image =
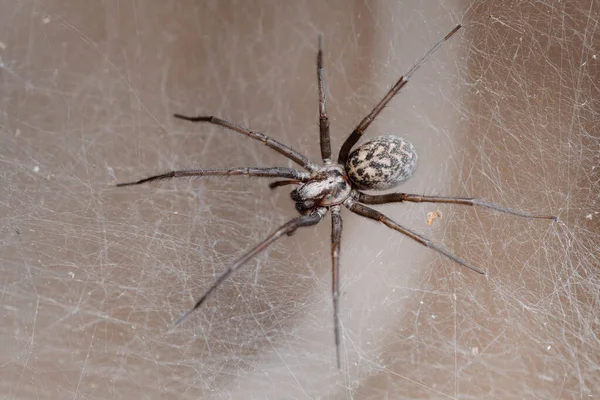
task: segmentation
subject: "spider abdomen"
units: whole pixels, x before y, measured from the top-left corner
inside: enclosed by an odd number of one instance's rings
[[[401,138],[389,135],[378,137],[364,143],[351,153],[345,166],[348,176],[355,186],[365,190],[383,190],[392,188],[410,178],[415,172],[417,164],[417,154],[413,145],[409,142]]]

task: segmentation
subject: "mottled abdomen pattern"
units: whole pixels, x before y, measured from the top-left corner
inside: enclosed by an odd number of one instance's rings
[[[358,189],[371,190],[383,190],[392,188],[405,181],[413,175],[417,165],[417,155],[414,146],[404,139],[394,136],[381,136],[364,143],[351,153],[345,167],[349,177]]]

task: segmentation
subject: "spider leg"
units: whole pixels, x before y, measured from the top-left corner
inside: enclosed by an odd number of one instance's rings
[[[323,69],[323,55],[322,46],[323,38],[321,33],[318,38],[317,72],[319,99],[319,115],[320,137],[320,146],[322,159],[325,164],[331,164],[331,146],[330,139],[329,120],[326,107],[327,106],[326,93],[326,84]]]
[[[173,171],[158,175],[151,176],[134,182],[120,183],[115,186],[120,187],[138,185],[154,181],[183,177],[221,176],[232,176],[243,175],[251,177],[265,177],[288,178],[300,181],[305,181],[309,179],[309,175],[301,171],[284,167],[275,167],[257,168],[239,167],[241,168],[219,169],[203,169],[183,170]]]
[[[288,235],[300,227],[312,226],[320,222],[327,212],[327,208],[318,208],[310,214],[295,218],[289,221],[256,245],[239,259],[217,278],[213,284],[207,289],[202,297],[197,301],[193,307],[185,313],[174,323],[174,327],[179,325],[193,312],[201,306],[211,293],[221,285],[231,274],[244,265],[250,260],[265,249],[271,244],[284,235]]]
[[[400,225],[378,211],[370,208],[358,203],[352,203],[347,207],[353,212],[364,217],[378,221],[392,229],[397,231],[409,237],[419,243],[427,247],[432,249],[457,263],[482,275],[486,275],[486,273],[480,269],[469,264],[462,259],[454,255],[448,250],[433,243],[426,238]]]
[[[228,129],[236,131],[251,138],[262,142],[267,146],[271,148],[310,171],[314,171],[317,167],[312,161],[308,160],[305,156],[286,145],[279,142],[260,132],[251,130],[247,128],[239,126],[228,121],[212,116],[201,116],[191,117],[178,114],[174,114],[174,117],[191,122],[206,122],[224,127]]]
[[[341,209],[339,205],[335,205],[330,208],[332,220],[331,249],[332,263],[332,291],[334,326],[334,333],[336,349],[336,357],[338,370],[341,368],[340,355],[340,333],[339,310],[339,300],[340,278],[339,270],[340,268],[340,254],[342,227],[343,225],[341,214]]]
[[[359,192],[358,201],[365,204],[382,204],[400,202],[412,202],[419,203],[423,202],[440,203],[456,204],[482,207],[517,216],[526,218],[549,219],[557,221],[559,217],[548,215],[537,215],[506,208],[499,205],[474,198],[449,197],[435,196],[430,196],[402,193],[394,193],[379,195],[371,195]]]
[[[383,98],[373,109],[356,127],[341,147],[338,158],[338,163],[345,165],[351,149],[357,142],[371,123],[379,114],[383,109],[401,89],[408,81],[410,77],[426,60],[432,54],[441,47],[441,45],[458,31],[461,27],[461,25],[457,25],[453,30],[435,44],[409,71],[399,79]]]

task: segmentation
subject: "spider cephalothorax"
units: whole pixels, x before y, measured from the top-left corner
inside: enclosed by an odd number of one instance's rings
[[[316,171],[312,173],[310,179],[304,183],[300,183],[298,187],[290,193],[291,197],[295,202],[297,211],[304,215],[318,207],[331,206],[342,204],[347,199],[351,192],[352,188],[345,170],[342,166],[338,164],[322,166]]]
[[[459,25],[434,45],[405,75],[401,77],[369,114],[363,118],[343,144],[339,152],[337,162],[332,162],[328,119],[324,86],[322,46],[320,39],[317,60],[317,76],[319,96],[320,143],[323,165],[319,166],[297,151],[259,132],[251,130],[213,116],[191,117],[175,114],[177,118],[193,122],[206,122],[233,130],[263,143],[296,163],[307,171],[302,171],[286,167],[246,167],[222,169],[216,168],[173,171],[132,182],[120,184],[116,186],[127,186],[178,177],[223,176],[239,175],[275,178],[280,180],[270,183],[271,188],[287,185],[298,185],[290,194],[301,215],[287,222],[247,252],[216,279],[194,306],[176,321],[175,325],[182,323],[193,311],[199,308],[213,291],[230,275],[280,237],[290,235],[300,227],[312,226],[320,222],[327,213],[331,213],[332,229],[331,241],[333,314],[337,364],[340,368],[340,337],[338,311],[339,291],[339,263],[342,226],[341,206],[356,214],[377,221],[409,237],[422,245],[432,249],[459,264],[481,274],[485,273],[420,235],[400,225],[375,209],[369,208],[364,204],[381,204],[399,202],[416,202],[449,203],[483,207],[523,217],[533,218],[556,219],[556,217],[535,215],[509,209],[477,199],[453,197],[431,196],[403,193],[372,195],[364,193],[359,190],[381,190],[393,188],[407,179],[414,173],[417,163],[417,155],[412,145],[405,140],[394,136],[382,136],[364,143],[355,150],[351,151],[370,124],[407,82],[412,73],[445,41],[460,29]]]

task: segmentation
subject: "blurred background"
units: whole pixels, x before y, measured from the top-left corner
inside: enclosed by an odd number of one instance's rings
[[[599,1],[435,1],[148,1],[0,0],[0,397],[10,399],[220,398],[361,399],[577,399],[598,397],[600,384],[600,278]],[[332,319],[329,220],[277,242],[227,281],[183,326],[172,330],[172,323],[193,304],[219,273],[276,227],[297,215],[287,187],[269,191],[268,180],[239,177],[177,180],[117,189],[114,184],[180,168],[294,165],[264,145],[222,128],[176,121],[171,114],[213,114],[266,133],[318,161],[318,107],[315,64],[318,33],[324,33],[326,77],[334,153],[359,121],[411,65],[459,22],[465,27],[430,58],[366,132],[365,139],[393,133],[413,142],[420,156],[416,176],[396,190],[424,194],[472,196],[526,211],[558,215],[561,221],[529,220],[469,207],[428,204],[398,204],[377,207],[391,217],[489,272],[480,277],[380,225],[345,212],[342,245],[342,369],[336,369]],[[427,214],[441,214],[429,225]]]

